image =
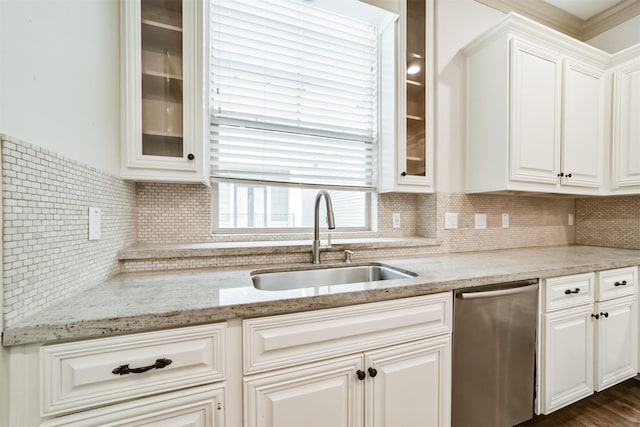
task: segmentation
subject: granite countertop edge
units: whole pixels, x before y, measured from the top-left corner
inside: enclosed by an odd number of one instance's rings
[[[3,330],[3,346],[9,346],[38,343],[48,343],[180,327],[224,321],[236,318],[248,318],[343,306],[451,291],[457,289],[520,280],[554,277],[640,265],[640,250],[613,249],[583,246],[531,248],[378,260],[401,268],[418,272],[418,277],[338,286],[328,294],[308,296],[297,296],[284,292],[281,298],[270,291],[256,291],[250,284],[248,269],[214,271],[187,271],[122,274],[63,302],[48,308]],[[168,292],[184,293],[186,289],[194,291],[196,303],[188,298],[174,303],[164,301],[140,308],[141,303],[135,304],[137,295],[149,291],[149,286]],[[84,316],[75,308],[101,298],[107,307],[88,311],[92,315]],[[226,291],[249,294],[248,300],[234,302],[233,297],[222,303],[221,295]],[[124,311],[118,307],[108,307],[110,301],[126,300],[133,299],[133,306]],[[206,295],[219,296],[220,301],[204,302]]]
[[[311,240],[291,240],[289,241],[262,241],[228,242],[188,243],[175,243],[165,244],[155,243],[137,244],[119,251],[118,259],[122,261],[133,260],[180,258],[222,256],[252,255],[290,253],[295,253],[310,250]],[[439,239],[417,237],[379,238],[368,238],[333,239],[331,251],[337,252],[347,249],[363,250],[389,248],[407,248],[437,246],[442,243]],[[323,245],[326,239],[322,239]]]

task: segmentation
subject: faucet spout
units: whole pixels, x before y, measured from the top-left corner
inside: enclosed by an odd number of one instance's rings
[[[326,206],[327,216],[327,221],[328,229],[335,229],[335,222],[331,199],[329,193],[325,190],[321,190],[316,194],[314,214],[314,238],[312,246],[312,264],[320,264],[320,248],[319,225],[319,211],[321,198],[324,197]]]

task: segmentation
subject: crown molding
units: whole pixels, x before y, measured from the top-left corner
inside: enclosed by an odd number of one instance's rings
[[[640,0],[625,0],[595,15],[587,20],[583,20],[565,11],[542,0],[475,0],[475,1],[506,13],[516,12],[565,34],[582,41],[587,40],[620,24],[640,14]]]
[[[636,0],[625,0],[584,21],[583,32],[581,36],[582,41],[588,40],[636,16],[640,15],[640,1]]]

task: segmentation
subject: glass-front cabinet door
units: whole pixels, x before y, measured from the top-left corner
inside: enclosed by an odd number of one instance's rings
[[[203,105],[202,98],[204,93],[202,49],[203,0],[124,0],[122,4],[123,13],[124,53],[123,119],[124,125],[122,176],[129,179],[174,182],[205,182],[205,141]]]
[[[406,0],[404,15],[404,24],[405,60],[401,67],[400,81],[404,83],[402,89],[405,99],[403,116],[399,120],[400,127],[404,125],[403,131],[399,132],[398,151],[398,184],[425,186],[431,186],[433,181],[433,152],[432,148],[433,140],[433,72],[432,68],[433,42],[433,2],[422,0]]]

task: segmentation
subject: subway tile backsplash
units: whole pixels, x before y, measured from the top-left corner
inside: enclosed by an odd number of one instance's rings
[[[0,136],[2,141],[3,255],[4,269],[3,278],[4,296],[3,307],[5,327],[43,308],[54,304],[84,289],[104,281],[119,271],[117,251],[136,242],[136,203],[135,184],[63,157],[44,149],[10,138]],[[88,241],[88,206],[101,208],[101,240]]]
[[[211,190],[202,185],[146,183],[132,183],[35,146],[2,136],[4,297],[3,308],[5,325],[10,325],[43,308],[99,283],[120,272],[221,267],[309,261],[309,253],[203,257],[118,261],[116,252],[137,242],[148,243],[213,242],[261,240],[310,239],[310,233],[278,235],[211,235]],[[640,196],[575,199],[559,197],[449,193],[425,194],[386,193],[378,195],[377,231],[372,233],[348,233],[347,237],[431,237],[438,241],[433,246],[367,249],[359,251],[355,258],[376,258],[524,247],[580,244],[640,249]],[[95,241],[87,240],[88,206],[102,209],[102,239]],[[459,213],[458,229],[444,230],[445,212]],[[475,230],[473,219],[476,213],[487,214],[487,229]],[[339,261],[343,253],[323,253],[323,260]],[[392,228],[392,213],[400,213],[402,228]],[[509,228],[502,228],[501,216],[504,212],[509,214]],[[568,225],[568,214],[575,214],[576,226]]]

